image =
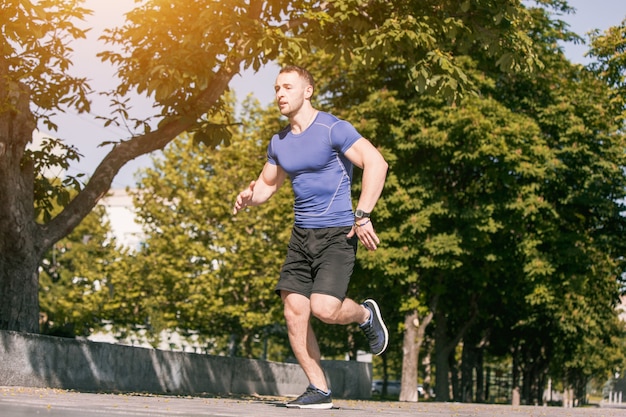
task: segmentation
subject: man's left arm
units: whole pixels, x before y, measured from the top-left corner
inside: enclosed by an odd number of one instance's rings
[[[361,210],[367,213],[371,213],[382,192],[384,185],[388,168],[388,165],[381,153],[365,138],[361,138],[345,152],[345,156],[355,165],[363,169],[362,180],[362,190],[356,208]],[[354,227],[348,236],[350,237],[355,233],[366,248],[370,250],[375,250],[380,242],[374,230],[371,219],[367,218],[356,218]]]

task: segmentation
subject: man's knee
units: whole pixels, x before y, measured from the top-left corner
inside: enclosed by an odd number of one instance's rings
[[[325,323],[332,324],[336,322],[340,312],[341,308],[341,301],[333,297],[316,297],[312,298],[311,303],[311,311],[313,315],[320,320]]]
[[[298,294],[283,291],[281,295],[283,300],[284,306],[283,314],[287,322],[309,321],[308,320],[310,316],[309,301],[307,298]]]

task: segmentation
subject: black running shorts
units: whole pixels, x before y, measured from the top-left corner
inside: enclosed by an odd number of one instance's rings
[[[300,228],[294,226],[288,248],[287,256],[282,268],[279,281],[276,286],[277,295],[282,290],[298,293],[310,298],[312,293],[331,295],[343,301],[345,297],[354,266],[358,241],[356,235],[351,238],[346,237],[352,227],[340,227],[309,229]]]

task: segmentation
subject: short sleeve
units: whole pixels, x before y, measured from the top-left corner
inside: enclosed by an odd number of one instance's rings
[[[359,140],[362,136],[353,125],[348,122],[343,120],[339,120],[332,126],[330,134],[332,146],[342,153],[345,153],[355,142]]]
[[[267,149],[267,162],[268,162],[273,165],[279,165],[273,147],[273,138],[271,139],[269,143]]]

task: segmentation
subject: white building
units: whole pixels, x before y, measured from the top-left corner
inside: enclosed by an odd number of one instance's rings
[[[133,250],[138,250],[144,236],[141,226],[135,221],[136,215],[131,195],[124,189],[111,189],[104,198],[101,199],[99,203],[105,207],[107,214],[107,218],[111,225],[112,233],[115,238],[118,245]]]

